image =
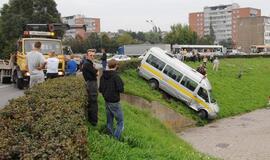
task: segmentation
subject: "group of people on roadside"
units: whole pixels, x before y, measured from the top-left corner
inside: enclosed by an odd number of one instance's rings
[[[28,71],[30,75],[30,81],[29,86],[30,88],[34,86],[36,84],[41,83],[45,81],[45,75],[43,71],[43,69],[47,68],[46,76],[48,79],[52,79],[58,77],[58,70],[59,62],[60,62],[55,52],[53,51],[49,52],[48,54],[49,58],[45,59],[44,55],[42,54],[40,50],[41,50],[42,43],[38,41],[34,43],[34,47],[31,52],[28,52],[26,56],[26,66]],[[76,75],[77,68],[77,64],[72,54],[71,57],[67,62],[66,75]]]
[[[124,121],[123,114],[120,103],[120,93],[124,93],[124,84],[122,80],[118,74],[117,75],[118,62],[113,59],[107,62],[106,54],[104,49],[103,51],[102,64],[103,71],[97,69],[94,63],[95,55],[95,50],[89,49],[86,55],[86,59],[82,65],[82,70],[83,76],[86,82],[86,86],[88,95],[88,104],[87,108],[88,116],[88,121],[94,126],[96,126],[98,122],[98,90],[102,95],[105,101],[106,110],[107,124],[107,129],[108,133],[114,137],[119,140],[122,132],[124,128]],[[117,122],[117,126],[114,130],[114,118]],[[98,77],[100,77],[100,83],[98,88]],[[101,78],[100,75],[102,71]]]
[[[98,122],[98,91],[101,93],[105,101],[108,133],[113,136],[117,139],[120,139],[121,134],[124,128],[124,121],[123,114],[120,103],[120,93],[124,93],[124,84],[122,80],[118,74],[117,75],[118,62],[113,59],[107,62],[107,56],[104,49],[102,49],[103,54],[102,58],[102,62],[103,70],[98,70],[94,62],[95,56],[95,49],[88,49],[85,59],[83,59],[81,68],[86,84],[86,88],[88,97],[87,114],[87,118],[90,123],[94,126],[96,126]],[[58,70],[59,60],[54,52],[49,53],[49,57],[46,61],[40,50],[42,45],[41,42],[35,42],[34,47],[31,52],[27,53],[26,59],[28,72],[30,73],[30,88],[37,84],[45,81],[45,76],[43,70],[45,68],[47,68],[47,78],[54,78],[58,76]],[[77,70],[77,63],[73,59],[73,55],[67,63],[67,75],[75,75]],[[115,130],[114,128],[114,119],[116,119],[117,123]],[[100,76],[100,82],[98,86],[98,79]]]

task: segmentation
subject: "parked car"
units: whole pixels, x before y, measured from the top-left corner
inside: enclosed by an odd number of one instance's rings
[[[114,55],[114,56],[106,60],[108,61],[112,59],[115,59],[117,61],[127,61],[131,60],[131,58],[125,55]]]

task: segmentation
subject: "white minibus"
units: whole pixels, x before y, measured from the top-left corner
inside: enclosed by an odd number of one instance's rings
[[[184,63],[170,55],[165,51],[156,47],[152,47],[146,54],[143,58],[139,67],[139,75],[148,80],[151,87],[157,89],[159,88],[172,96],[185,102],[188,106],[197,111],[200,117],[203,118],[213,119],[217,117],[217,113],[219,112],[219,107],[215,100],[213,99],[211,91],[212,89],[211,85],[208,79],[204,76]]]

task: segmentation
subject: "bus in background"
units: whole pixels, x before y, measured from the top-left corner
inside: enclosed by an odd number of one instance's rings
[[[270,45],[252,45],[251,48],[251,54],[270,54]]]
[[[212,55],[217,56],[221,56],[225,54],[227,49],[220,45],[182,45],[176,44],[172,46],[173,52],[174,53],[176,53],[189,54],[193,52],[198,53],[202,56],[208,56]]]

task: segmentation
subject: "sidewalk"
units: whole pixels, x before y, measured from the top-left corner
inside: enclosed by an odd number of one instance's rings
[[[185,131],[179,134],[180,137],[184,139],[191,144],[199,151],[222,159],[229,160],[269,160],[270,158],[270,109],[262,109],[243,115],[234,117],[221,120],[203,127],[192,128]]]

